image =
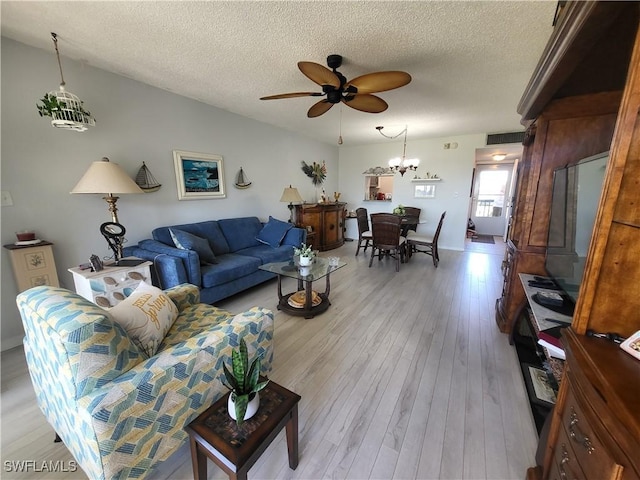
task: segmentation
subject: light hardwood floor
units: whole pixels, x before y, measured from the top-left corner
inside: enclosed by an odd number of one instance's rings
[[[494,248],[493,253],[468,252],[441,251],[439,268],[435,269],[429,256],[417,254],[396,273],[393,261],[386,259],[368,268],[369,250],[355,258],[355,242],[321,255],[341,255],[349,264],[331,275],[331,308],[320,316],[307,320],[277,312],[275,280],[218,304],[235,313],[254,305],[269,307],[276,313],[274,367],[270,378],[303,396],[299,407],[300,463],[295,472],[288,467],[285,438],[282,432],[249,472],[251,479],[388,479],[520,479],[534,462],[537,437],[515,353],[506,336],[498,331],[494,318],[494,304],[501,291],[500,248]],[[5,461],[30,460],[73,460],[64,445],[52,443],[53,433],[36,406],[21,347],[2,353],[2,478],[84,478],[83,472],[14,474],[7,471]],[[189,451],[186,445],[149,475],[155,479],[192,479]],[[209,479],[227,478],[209,461]],[[293,289],[293,281],[283,286]]]

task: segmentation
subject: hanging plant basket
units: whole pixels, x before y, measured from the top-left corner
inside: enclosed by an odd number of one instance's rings
[[[66,91],[62,85],[60,90],[47,93],[40,100],[41,104],[36,105],[41,118],[47,116],[52,118],[51,125],[57,128],[68,129],[82,132],[95,125],[95,119],[92,118],[90,113],[83,108],[83,102],[75,95]]]
[[[40,117],[52,117],[51,125],[58,128],[82,132],[95,125],[95,120],[88,111],[84,109],[83,102],[75,95],[65,90],[65,84],[59,52],[57,44],[57,33],[51,32],[52,39],[54,44],[61,78],[60,89],[45,94],[40,100],[41,104],[36,104]]]

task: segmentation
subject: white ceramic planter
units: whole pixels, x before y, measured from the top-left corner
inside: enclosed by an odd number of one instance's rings
[[[299,270],[300,274],[300,275],[305,276],[309,275],[311,271],[311,267],[309,266],[300,266]]]
[[[312,262],[312,258],[310,257],[306,257],[300,256],[299,258],[299,262],[300,266],[310,266]]]
[[[259,393],[256,393],[253,399],[248,402],[247,408],[245,413],[244,420],[248,420],[250,418],[255,415],[259,407],[260,400]],[[231,393],[228,398],[228,410],[229,414],[232,419],[237,420],[236,416],[235,407],[235,403],[232,399]]]

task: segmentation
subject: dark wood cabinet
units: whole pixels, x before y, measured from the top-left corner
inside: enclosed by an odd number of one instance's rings
[[[311,227],[313,234],[313,247],[321,251],[329,250],[340,247],[344,244],[345,223],[346,213],[345,207],[346,203],[337,202],[335,203],[322,203],[310,205],[305,204],[297,205],[295,209],[296,215],[296,226],[303,228]]]
[[[543,267],[553,169],[609,149],[610,154],[580,290],[571,325],[563,339],[567,359],[554,410],[549,419],[548,436],[541,440],[536,466],[527,470],[527,478],[640,479],[640,363],[609,340],[587,336],[588,331],[613,332],[626,338],[640,329],[640,2],[568,1],[565,6],[517,109],[532,140],[525,147],[509,241],[512,249],[505,256],[505,285],[502,296],[496,303],[496,319],[502,331],[509,331],[516,314],[525,302],[524,293],[514,278],[516,273],[544,274]]]

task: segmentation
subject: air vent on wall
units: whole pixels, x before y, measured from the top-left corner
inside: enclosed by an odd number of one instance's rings
[[[522,143],[524,139],[525,135],[524,131],[520,132],[508,132],[492,134],[487,134],[487,138],[486,145],[508,144],[517,143]]]

